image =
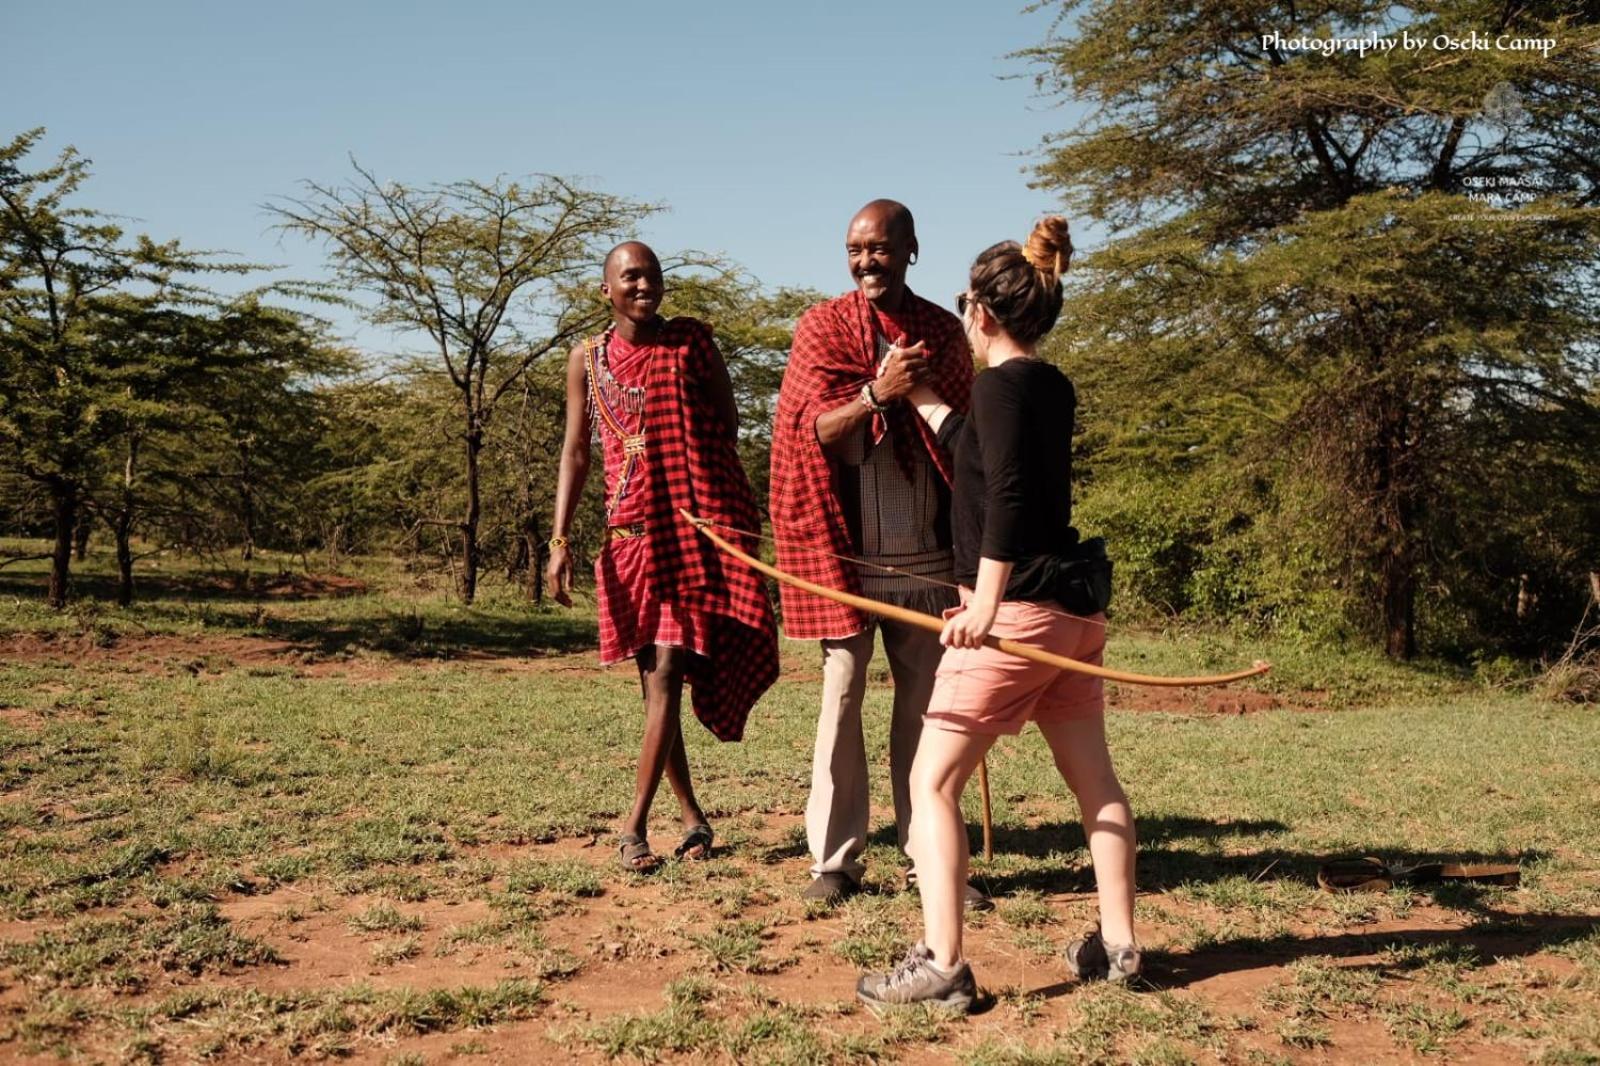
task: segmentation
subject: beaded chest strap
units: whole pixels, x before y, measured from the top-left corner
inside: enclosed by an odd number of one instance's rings
[[[591,410],[606,429],[622,442],[625,462],[612,495],[605,506],[608,521],[628,492],[631,479],[642,461],[646,445],[644,418],[646,390],[643,386],[623,386],[612,373],[607,356],[612,330],[608,330],[599,337],[585,339],[587,379]]]

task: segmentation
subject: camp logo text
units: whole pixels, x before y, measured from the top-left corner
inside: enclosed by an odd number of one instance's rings
[[[1275,32],[1261,36],[1261,48],[1288,52],[1306,52],[1330,55],[1342,52],[1352,52],[1363,58],[1369,51],[1383,54],[1398,49],[1405,51],[1420,51],[1431,48],[1436,51],[1518,51],[1537,52],[1546,59],[1558,44],[1554,38],[1515,37],[1503,34],[1493,38],[1473,31],[1464,36],[1438,34],[1431,37],[1414,35],[1405,30],[1399,37],[1380,36],[1375,33],[1357,37],[1286,37]]]

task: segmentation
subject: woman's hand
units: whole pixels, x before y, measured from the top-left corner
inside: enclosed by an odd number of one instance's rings
[[[994,623],[998,605],[978,603],[974,601],[948,618],[940,637],[941,644],[947,647],[964,648],[976,648],[982,646]]]
[[[931,370],[925,342],[919,341],[915,344],[902,347],[897,344],[889,349],[881,371],[872,385],[874,394],[880,404],[887,404],[905,397],[928,376]]]
[[[993,627],[1001,600],[1014,565],[1011,561],[1003,561],[981,556],[975,586],[971,593],[963,593],[967,603],[948,618],[940,639],[945,647],[976,648],[981,646]]]
[[[572,607],[571,592],[572,567],[569,547],[564,546],[551,547],[546,573],[547,583],[554,597],[559,604],[568,607]]]

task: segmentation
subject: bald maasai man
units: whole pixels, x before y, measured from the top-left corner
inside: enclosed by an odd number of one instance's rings
[[[778,675],[776,628],[764,585],[751,569],[724,557],[677,514],[680,507],[735,530],[759,530],[759,516],[736,450],[737,416],[729,375],[707,325],[689,317],[665,320],[657,313],[665,291],[660,261],[643,242],[624,242],[607,254],[601,289],[613,309],[612,326],[572,349],[568,365],[566,428],[559,473],[547,576],[559,602],[569,606],[572,568],[568,537],[590,465],[591,434],[597,429],[603,448],[606,528],[596,567],[601,662],[606,666],[631,659],[637,663],[645,707],[645,729],[633,804],[619,836],[620,861],[631,871],[653,870],[659,862],[648,844],[647,816],[664,772],[678,801],[684,833],[675,855],[700,860],[712,854],[713,832],[694,793],[679,720],[683,682],[688,679],[695,714],[719,740],[740,740],[749,711]]]
[[[904,277],[919,253],[912,214],[895,200],[874,200],[854,215],[846,232],[846,253],[856,290],[811,308],[798,323],[777,409],[771,464],[771,516],[780,567],[814,582],[934,614],[955,605],[949,520],[951,463],[905,399],[918,383],[928,383],[957,410],[966,410],[973,375],[970,353],[959,318],[910,292]],[[909,776],[941,651],[938,634],[869,615],[784,585],[781,590],[786,635],[821,641],[824,681],[805,827],[814,864],[807,898],[836,900],[859,890],[869,822],[869,794],[861,709],[877,630],[881,630],[894,684],[889,765],[898,838],[904,849],[910,819]],[[808,548],[864,561],[853,565]]]

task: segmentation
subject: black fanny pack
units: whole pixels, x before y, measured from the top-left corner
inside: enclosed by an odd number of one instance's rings
[[[1096,537],[1079,542],[1065,553],[1051,557],[1048,570],[1054,597],[1069,613],[1085,616],[1100,613],[1109,606],[1112,590],[1112,563],[1107,556],[1105,538]]]

